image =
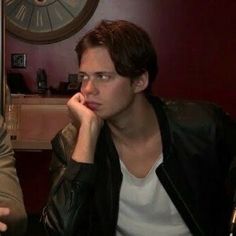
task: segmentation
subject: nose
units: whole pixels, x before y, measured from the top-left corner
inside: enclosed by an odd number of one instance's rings
[[[98,89],[97,88],[94,80],[92,79],[88,79],[87,81],[83,81],[81,86],[81,90],[84,94],[88,95],[91,94],[96,95],[98,93]]]

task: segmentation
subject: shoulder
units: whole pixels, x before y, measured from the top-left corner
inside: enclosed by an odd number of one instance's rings
[[[201,101],[197,101],[175,100],[166,100],[162,99],[163,105],[164,110],[169,120],[179,123],[187,124],[191,123],[192,124],[204,124],[209,123],[213,124],[213,123],[217,124],[218,123],[223,122],[225,116],[229,115],[225,113],[221,107],[216,104],[209,102]]]
[[[51,142],[54,153],[61,159],[65,161],[71,156],[76,142],[78,130],[77,129],[72,123],[67,124],[62,130],[60,130],[52,140]]]
[[[167,126],[173,131],[178,131],[182,132],[184,131],[197,132],[201,130],[205,132],[213,131],[221,134],[226,131],[231,134],[231,133],[235,133],[236,122],[228,115],[230,114],[225,113],[221,107],[214,103],[205,101],[181,100],[175,100],[160,98],[151,97],[150,101],[153,105],[157,113],[158,118],[162,125]]]
[[[73,139],[74,141],[77,135],[77,129],[72,123],[68,123],[70,124],[67,124],[64,128],[60,130],[52,140],[52,144],[55,145],[59,144],[57,143],[60,142],[64,142],[66,144],[73,142]]]

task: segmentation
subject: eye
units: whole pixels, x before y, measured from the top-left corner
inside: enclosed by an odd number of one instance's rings
[[[111,77],[110,75],[106,74],[98,74],[97,77],[97,79],[105,81],[109,80]]]
[[[81,82],[85,81],[89,79],[89,76],[85,74],[79,74],[79,81]]]

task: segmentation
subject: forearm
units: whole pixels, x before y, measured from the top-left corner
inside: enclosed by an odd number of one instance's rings
[[[83,125],[82,125],[79,130],[79,137],[78,137],[72,157],[72,159],[76,161],[76,162],[87,163],[93,163],[94,161],[94,155],[97,141],[98,133],[99,132],[94,132],[93,124],[89,124],[91,123]]]

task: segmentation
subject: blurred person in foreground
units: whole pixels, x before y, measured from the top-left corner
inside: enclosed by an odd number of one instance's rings
[[[15,167],[15,161],[14,154],[11,143],[10,137],[7,133],[6,125],[2,116],[0,116],[0,235],[13,236],[18,236],[25,235],[26,231],[27,223],[27,217],[23,200],[23,196],[22,192]]]
[[[158,70],[156,52],[147,33],[138,26],[130,22],[120,20],[116,21],[103,21],[80,40],[76,48],[81,84],[81,91],[73,96],[67,104],[73,121],[52,140],[53,152],[54,153],[50,169],[52,173],[53,183],[48,202],[43,211],[43,219],[48,235],[93,235],[110,236],[114,235],[143,236],[184,236],[191,235],[222,236],[228,234],[232,205],[232,197],[227,189],[227,181],[230,164],[236,156],[236,123],[216,105],[202,102],[168,100],[151,96],[151,87],[157,75]]]

